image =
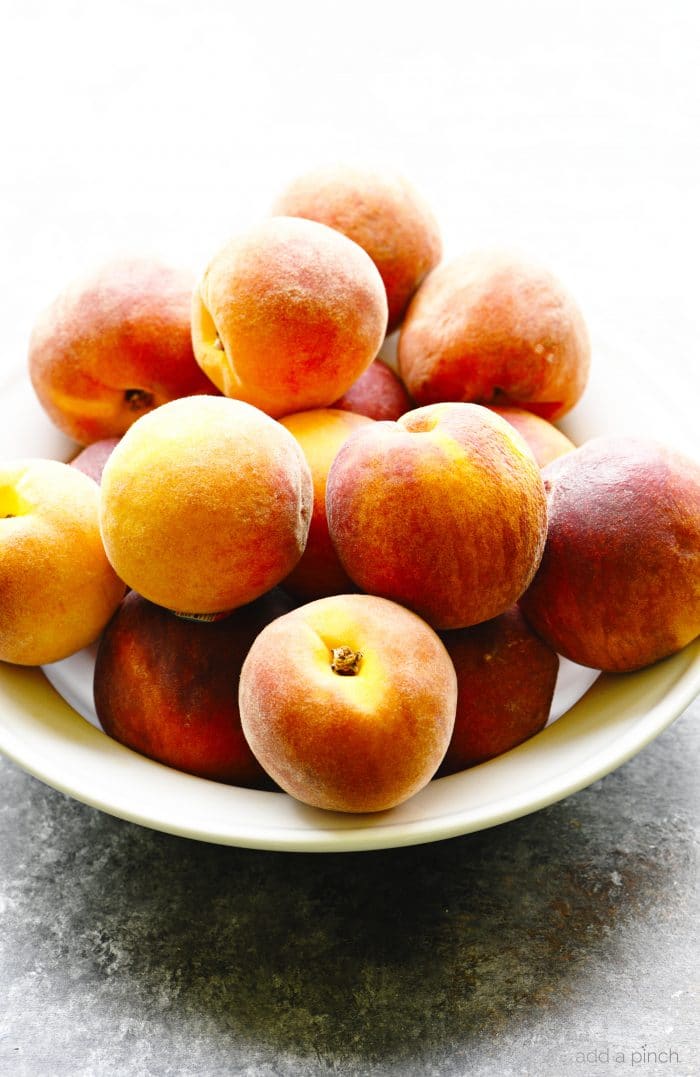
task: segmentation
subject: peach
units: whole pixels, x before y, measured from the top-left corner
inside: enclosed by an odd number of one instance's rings
[[[328,406],[348,389],[378,354],[386,330],[387,306],[382,281],[370,258],[358,245],[325,225],[300,219],[275,217],[231,241],[214,257],[195,292],[192,314],[192,336],[197,362],[226,396],[243,400],[276,417],[310,408]]]
[[[279,618],[265,628],[253,644],[244,663],[239,684],[239,704],[243,731],[258,761],[279,786],[294,797],[315,807],[348,812],[375,812],[394,807],[424,787],[433,776],[447,749],[454,723],[457,692],[455,671],[443,644],[429,626],[406,609],[376,596],[352,594],[319,599]]]
[[[436,628],[461,628],[498,616],[517,600],[532,579],[540,559],[546,535],[546,500],[542,479],[531,452],[513,427],[485,407],[463,403],[445,403],[412,410],[395,423],[376,423],[355,433],[338,452],[329,472],[326,496],[329,533],[345,570],[360,589],[406,604]]]
[[[81,450],[70,462],[71,466],[75,467],[100,484],[104,467],[112,451],[119,442],[120,438],[105,438],[92,443]]]
[[[110,261],[64,291],[38,318],[29,342],[29,371],[36,394],[51,420],[72,439],[82,444],[122,435],[139,416],[168,400],[198,393],[216,393],[215,388],[196,363],[191,345],[190,310],[194,281],[191,273],[145,258],[121,258]]]
[[[457,672],[458,698],[454,732],[439,774],[450,774],[503,754],[540,731],[548,721],[559,668],[559,656],[533,632],[515,605],[495,619],[466,629],[443,633],[441,637]]]
[[[550,525],[542,562],[532,585],[521,601],[521,608],[536,631],[561,654],[582,665],[611,672],[623,672],[641,668],[678,651],[700,633],[700,464],[689,457],[649,439],[617,436],[596,438],[548,465],[542,472],[548,494]]]
[[[401,322],[409,301],[423,278],[440,261],[441,243],[437,222],[424,200],[407,180],[389,172],[335,165],[316,169],[298,178],[287,187],[273,207],[275,213],[314,220],[334,228],[360,245],[372,259],[380,273],[386,289],[389,313],[388,330],[392,331]]]
[[[394,421],[414,407],[413,403],[401,381],[392,369],[380,359],[376,359],[342,397],[335,401],[332,407],[366,416],[373,419]]]
[[[553,460],[566,453],[574,450],[576,446],[562,431],[542,417],[521,408],[490,406],[490,410],[494,411],[515,427],[529,446],[540,468],[544,467]]]
[[[303,451],[311,472],[314,492],[313,507],[307,544],[299,562],[283,582],[283,586],[294,594],[307,598],[317,598],[354,590],[353,584],[342,567],[329,536],[326,514],[325,496],[328,471],[339,449],[354,431],[372,423],[369,418],[349,412],[331,409],[313,409],[286,417],[280,422],[296,439]]]
[[[429,275],[416,293],[401,330],[398,348],[399,370],[409,392],[420,405],[440,401],[471,401],[486,404],[514,404],[554,421],[576,404],[586,386],[591,352],[585,322],[573,299],[550,272],[519,257],[501,252],[480,252],[441,265]]]
[[[92,479],[66,464],[51,460],[23,459],[0,463],[0,660],[25,665],[41,665],[61,660],[95,641],[121,601],[125,588],[106,558],[99,531],[98,514],[99,488]]]
[[[106,733],[135,751],[180,770],[206,778],[244,786],[265,787],[271,783],[251,753],[242,731],[237,699],[240,670],[251,644],[265,625],[292,607],[280,592],[272,592],[215,623],[185,620],[131,592],[127,595],[104,632],[98,648],[94,676],[95,711]]]
[[[106,553],[118,574],[132,588],[156,604],[187,613],[218,613],[244,605],[274,587],[298,562],[307,539],[313,496],[311,475],[300,447],[289,432],[255,407],[221,397],[195,396],[167,403],[136,421],[113,451],[103,471],[100,519]]]

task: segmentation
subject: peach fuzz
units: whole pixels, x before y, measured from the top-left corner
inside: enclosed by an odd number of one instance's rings
[[[454,732],[444,760],[439,771],[440,776],[453,773],[503,754],[540,731],[548,721],[559,668],[559,656],[534,633],[517,607],[513,606],[499,617],[471,628],[442,633],[441,637],[457,672],[458,698]]]
[[[541,469],[553,460],[576,448],[575,444],[561,431],[551,423],[537,415],[522,408],[490,406],[490,409],[508,421],[519,432],[530,448]]]
[[[420,405],[440,401],[465,401],[522,407],[552,421],[564,415],[580,399],[588,378],[590,348],[586,325],[574,300],[550,272],[518,256],[502,252],[478,252],[441,265],[428,276],[413,299],[400,333],[398,349],[399,371],[411,395]]]
[[[410,300],[424,276],[439,262],[442,249],[437,222],[424,199],[405,178],[390,172],[333,165],[312,170],[293,181],[279,197],[273,208],[275,213],[315,220],[336,229],[360,245],[370,256],[380,272],[386,290],[389,313],[388,332],[400,324]]]
[[[495,617],[512,605],[527,587],[539,563],[546,535],[546,498],[541,476],[530,450],[512,426],[484,407],[461,403],[446,403],[413,410],[394,423],[377,423],[356,433],[340,450],[329,471],[326,496],[329,533],[344,567],[359,589],[398,601],[417,612],[436,628],[461,628]]]
[[[453,729],[457,692],[455,671],[440,638],[421,619],[402,607],[375,596],[354,594],[325,598],[302,606],[263,629],[248,653],[240,677],[239,704],[244,733],[259,762],[282,789],[301,801],[319,808],[348,812],[379,812],[402,802],[427,784],[444,756]]]
[[[401,381],[392,369],[380,359],[376,359],[342,397],[335,401],[332,407],[366,416],[375,420],[384,420],[395,421],[415,406]]]
[[[108,562],[101,541],[98,520],[99,487],[92,479],[66,464],[50,460],[24,459],[0,463],[0,660],[25,665],[41,665],[61,660],[95,641],[124,596],[125,587]]]
[[[311,475],[299,445],[288,431],[253,406],[221,397],[198,396],[167,403],[134,424],[111,454],[102,475],[100,521],[106,552],[115,569],[128,585],[154,603],[186,613],[218,613],[246,604],[275,586],[297,564],[306,543],[313,498]]]
[[[29,372],[38,399],[54,424],[75,441],[84,445],[105,438],[120,437],[140,415],[167,401],[192,394],[217,392],[195,361],[191,342],[190,313],[194,277],[189,272],[146,258],[119,258],[108,262],[68,287],[38,318],[29,343]]]
[[[192,336],[197,362],[226,396],[246,401],[275,417],[315,407],[326,407],[344,393],[376,357],[384,338],[388,309],[381,279],[369,256],[358,245],[321,223],[278,216],[233,239],[213,258],[195,292],[192,311]]]
[[[251,645],[264,626],[293,606],[280,592],[272,592],[215,623],[185,620],[131,592],[127,595],[104,632],[98,648],[94,676],[94,698],[97,715],[105,732],[131,749],[174,768],[205,778],[249,787],[268,788],[272,783],[254,758],[242,732],[237,698],[240,669]]]
[[[626,672],[641,668],[680,650],[700,633],[700,463],[682,453],[643,437],[597,437],[545,467],[543,476],[548,493],[550,523],[546,546],[538,573],[520,605],[537,633],[561,654],[579,664],[609,672]]]
[[[333,409],[314,409],[283,418],[280,422],[295,438],[303,451],[311,472],[314,491],[314,500],[307,544],[301,559],[283,583],[284,588],[301,597],[312,599],[354,590],[354,586],[341,565],[329,536],[326,514],[325,497],[327,476],[331,465],[340,448],[354,431],[371,424],[372,420],[364,416]]]

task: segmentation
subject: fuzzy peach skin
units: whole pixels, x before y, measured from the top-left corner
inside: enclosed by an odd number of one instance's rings
[[[168,400],[199,393],[216,393],[215,388],[196,363],[191,344],[190,313],[194,277],[189,272],[146,258],[121,258],[110,261],[66,289],[38,318],[29,343],[29,372],[37,396],[52,421],[71,438],[83,445],[105,438],[118,437],[141,415]]]
[[[313,508],[307,544],[299,562],[283,582],[284,588],[303,598],[312,599],[354,590],[354,585],[342,567],[329,536],[326,515],[325,496],[328,471],[340,448],[354,431],[372,423],[369,418],[349,412],[331,409],[314,409],[282,418],[281,423],[295,438],[303,451],[312,475],[314,494]]]
[[[400,804],[428,783],[442,760],[453,730],[457,693],[455,670],[440,639],[422,620],[404,608],[375,596],[353,594],[326,598],[305,605],[273,622],[255,639],[242,668],[239,689],[239,706],[244,734],[264,770],[291,796],[316,807],[347,812],[375,812]]]
[[[438,225],[432,212],[423,198],[405,178],[389,172],[334,165],[316,169],[294,180],[279,197],[273,208],[274,213],[315,220],[336,229],[360,245],[374,261],[385,285],[389,311],[388,331],[392,331],[401,322],[409,301],[423,278],[440,260],[442,248]]]
[[[414,405],[401,381],[391,368],[380,359],[376,359],[342,397],[335,401],[332,407],[366,416],[375,420],[384,420],[395,421],[408,411],[413,409]]]
[[[249,787],[266,788],[272,784],[252,754],[241,729],[237,697],[241,666],[253,641],[266,624],[292,608],[292,602],[276,590],[214,623],[185,620],[131,592],[127,595],[107,627],[99,643],[94,672],[94,696],[96,713],[106,733],[134,750],[167,765],[201,777]]]
[[[70,464],[92,478],[99,484],[101,480],[103,470],[109,456],[120,440],[119,438],[106,438],[92,443],[84,448],[71,460]]]
[[[512,605],[527,587],[539,563],[546,535],[546,498],[539,470],[529,449],[512,426],[484,407],[462,403],[446,403],[413,410],[394,423],[379,423],[355,433],[338,452],[328,475],[326,498],[329,533],[344,567],[359,589],[395,600],[413,609],[436,628],[461,628],[495,617]]]
[[[549,504],[550,526],[543,559],[532,585],[521,601],[521,608],[537,632],[558,652],[578,663],[605,671],[624,672],[641,668],[678,651],[700,633],[700,463],[652,440],[623,436],[595,438],[543,469]]]
[[[441,637],[456,669],[458,685],[458,700],[454,732],[444,760],[438,772],[440,776],[454,773],[509,751],[544,728],[549,718],[559,667],[559,656],[533,632],[517,606],[513,606],[499,617],[471,628],[442,633]]]
[[[44,459],[23,459],[0,462],[0,660],[25,665],[41,665],[63,659],[96,640],[124,595],[124,583],[116,576],[105,555],[98,525],[99,488],[92,479],[66,464]]]
[[[376,357],[383,340],[387,321],[386,297],[380,276],[367,253],[340,233],[315,222],[278,216],[233,239],[213,258],[195,292],[192,311],[192,336],[197,362],[226,396],[247,401],[275,417],[310,408],[327,406],[344,393]]]
[[[535,414],[521,408],[490,406],[490,410],[498,414],[516,428],[530,448],[541,469],[553,460],[576,448],[575,444],[561,431],[550,422]]]
[[[553,421],[568,412],[581,396],[588,378],[590,347],[586,325],[574,300],[550,272],[510,253],[480,251],[439,266],[426,279],[414,297],[401,330],[398,348],[399,371],[410,393],[419,404],[453,400],[517,405]]]
[[[244,605],[275,586],[298,562],[307,540],[313,494],[311,475],[300,446],[284,427],[250,405],[220,397],[195,396],[166,404],[137,421],[113,451],[102,473],[100,522],[106,553],[118,574],[132,588],[156,604],[187,613],[217,613]]]

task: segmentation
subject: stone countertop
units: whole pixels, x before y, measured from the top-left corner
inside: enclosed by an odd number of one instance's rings
[[[12,1077],[168,1077],[230,1075],[392,1074],[566,1077],[577,1074],[698,1074],[698,864],[700,700],[636,758],[585,790],[535,814],[487,831],[430,845],[362,854],[269,853],[207,845],[151,831],[104,815],[41,784],[6,761],[0,762],[0,905],[4,927],[0,939],[0,1072]]]

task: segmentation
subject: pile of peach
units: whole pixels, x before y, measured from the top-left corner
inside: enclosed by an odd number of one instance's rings
[[[394,176],[336,167],[307,174],[287,188],[268,219],[224,245],[196,284],[189,274],[140,258],[112,262],[62,293],[36,322],[28,365],[35,392],[52,421],[82,448],[71,464],[29,458],[0,463],[0,660],[31,665],[51,664],[99,639],[94,685],[95,709],[106,732],[140,753],[199,776],[242,785],[279,788],[310,805],[351,812],[376,811],[401,803],[437,774],[450,774],[505,752],[540,730],[548,719],[560,657],[612,673],[638,669],[680,650],[700,632],[700,465],[646,438],[600,437],[577,448],[552,424],[575,405],[586,386],[590,351],[585,324],[573,299],[550,272],[508,253],[480,252],[444,264],[436,219],[410,185]],[[398,329],[397,372],[377,357],[388,332]]]

